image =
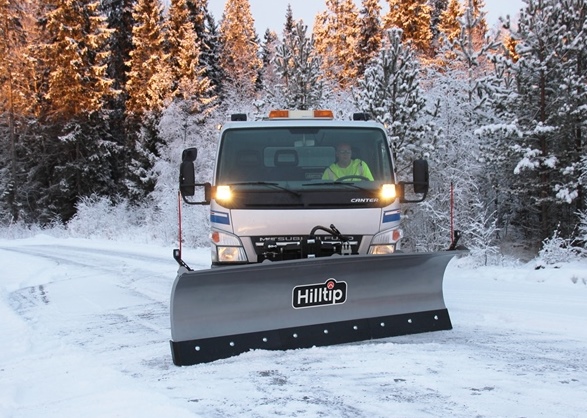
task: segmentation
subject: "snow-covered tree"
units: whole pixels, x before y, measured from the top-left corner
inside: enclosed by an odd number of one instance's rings
[[[463,12],[460,0],[450,0],[445,10],[440,14],[437,28],[439,35],[439,42],[443,45],[446,41],[453,42],[461,35],[461,25],[460,20],[463,14]]]
[[[497,39],[490,40],[486,38],[487,28],[487,24],[485,20],[485,13],[482,9],[483,5],[483,0],[469,0],[464,9],[464,13],[460,21],[461,25],[461,32],[460,36],[454,39],[453,51],[456,48],[460,57],[460,61],[464,62],[470,72],[474,69],[484,68],[486,53],[495,49],[497,45]]]
[[[133,34],[132,39],[133,49],[130,53],[129,71],[126,89],[128,97],[126,105],[127,112],[137,115],[152,111],[158,112],[165,106],[165,99],[169,96],[171,85],[171,80],[167,64],[168,60],[164,50],[164,46],[162,6],[159,0],[138,0],[133,9],[133,20],[136,22],[132,30]]]
[[[126,103],[128,139],[127,145],[128,159],[126,166],[127,173],[125,180],[126,195],[130,197],[133,203],[139,201],[152,191],[156,183],[156,174],[152,169],[160,155],[161,149],[164,145],[159,135],[158,126],[161,113],[171,101],[172,79],[168,55],[165,51],[163,8],[160,0],[138,0],[133,9],[133,18],[135,22],[132,39],[133,49],[130,53],[128,80],[126,86],[128,98]]]
[[[26,49],[29,41],[27,30],[31,28],[30,7],[29,2],[25,1],[17,3],[6,0],[0,0],[0,195],[5,198],[0,200],[0,219],[18,219],[19,215],[17,196],[21,180],[18,175],[17,147],[19,147],[19,137],[26,126],[27,117],[31,115],[30,101],[33,92],[30,87],[31,68],[27,62]]]
[[[564,72],[563,84],[559,84],[562,104],[556,111],[560,119],[561,133],[558,137],[561,143],[558,171],[559,176],[554,187],[558,201],[573,204],[578,211],[583,211],[587,209],[587,194],[585,190],[586,182],[582,179],[580,167],[584,167],[587,151],[587,25],[587,0],[569,0],[562,3],[560,20],[562,28],[566,28],[559,38],[559,45],[558,52]],[[576,223],[575,212],[572,218]]]
[[[467,244],[467,248],[471,251],[471,256],[483,265],[488,265],[499,253],[499,248],[497,238],[498,229],[496,215],[478,195],[475,195],[471,203],[472,221],[468,223],[466,232],[467,236],[466,240]]]
[[[403,30],[405,40],[411,41],[414,48],[423,54],[429,54],[430,52],[432,38],[431,25],[431,8],[428,3],[428,0],[387,0],[390,9],[383,19],[383,25],[384,29],[397,28]]]
[[[531,241],[536,244],[550,236],[560,221],[562,235],[568,236],[574,232],[578,223],[577,210],[584,207],[585,199],[578,168],[586,151],[586,145],[584,137],[587,105],[586,86],[587,75],[586,62],[587,40],[584,29],[586,5],[584,0],[528,0],[526,7],[521,11],[517,30],[512,30],[511,35],[517,44],[516,53],[520,56],[515,63],[507,56],[494,58],[497,68],[494,83],[499,99],[494,101],[495,108],[501,113],[504,123],[497,127],[489,127],[507,147],[505,165],[514,176],[509,176],[508,190],[521,202],[515,208],[513,220]]]
[[[284,40],[289,37],[292,37],[294,33],[294,30],[296,23],[293,17],[293,11],[291,7],[291,4],[288,4],[286,11],[286,18],[283,30],[283,36]]]
[[[220,64],[226,77],[225,86],[226,93],[234,97],[238,100],[250,101],[256,96],[256,87],[262,63],[259,57],[259,47],[253,19],[248,0],[233,0],[226,3],[222,19],[220,23],[220,35],[221,45]]]
[[[362,6],[359,14],[360,24],[359,22],[360,29],[357,47],[358,59],[357,77],[363,76],[365,70],[370,60],[376,55],[380,48],[382,40],[381,7],[379,0],[362,0]]]
[[[370,66],[366,69],[364,77],[360,79],[355,94],[357,107],[371,115],[374,119],[387,126],[389,136],[396,149],[401,166],[405,167],[415,158],[423,157],[426,153],[426,138],[430,128],[420,124],[419,119],[425,105],[424,93],[419,83],[419,77],[420,67],[410,42],[402,43],[402,31],[398,29],[392,29],[385,32],[385,37],[378,55],[374,58]]]
[[[343,90],[355,85],[358,72],[359,56],[358,44],[359,36],[359,28],[357,24],[359,17],[357,8],[353,0],[326,0],[327,9],[316,16],[313,31],[313,37],[316,50],[321,57],[323,78],[328,82],[332,82]]]
[[[430,25],[432,37],[432,45],[434,46],[437,42],[439,37],[440,31],[439,26],[442,19],[441,16],[446,10],[449,4],[449,0],[430,0],[430,5],[431,9],[430,16]]]
[[[41,222],[69,219],[75,212],[75,204],[83,196],[93,193],[116,193],[119,189],[114,171],[116,156],[120,154],[120,147],[112,139],[106,107],[107,100],[115,94],[111,87],[112,83],[106,72],[110,52],[105,48],[111,32],[107,27],[106,17],[101,14],[98,1],[62,1],[56,0],[41,3],[35,12],[39,19],[39,24],[31,34],[32,42],[28,50],[29,61],[34,63],[35,74],[31,78],[38,94],[32,96],[38,118],[37,123],[31,124],[21,168],[27,175],[26,186],[20,199],[22,205],[26,205],[29,218]]]
[[[103,0],[101,3],[101,9],[106,15],[109,28],[111,32],[108,48],[111,52],[108,61],[108,67],[107,71],[108,75],[113,81],[113,89],[121,91],[121,95],[117,96],[118,103],[114,105],[118,108],[124,108],[125,95],[124,92],[129,69],[127,65],[132,47],[132,30],[133,24],[132,9],[134,0]]]
[[[107,74],[113,81],[112,87],[115,93],[106,104],[104,111],[108,116],[108,133],[114,142],[119,145],[119,154],[112,153],[113,166],[111,173],[114,182],[120,185],[124,184],[127,174],[130,152],[128,134],[133,129],[126,124],[126,102],[127,98],[126,89],[126,84],[128,80],[130,53],[133,47],[132,42],[132,32],[134,23],[132,15],[134,0],[102,0],[101,7],[107,18],[108,26],[111,31],[108,48],[111,53],[108,60]],[[124,188],[118,188],[117,193],[124,194]]]
[[[492,181],[495,168],[491,165],[483,166],[482,148],[487,140],[476,135],[479,127],[495,122],[495,115],[487,105],[487,97],[484,86],[484,78],[488,70],[482,65],[486,52],[496,47],[497,43],[488,42],[481,44],[476,43],[474,35],[477,25],[481,25],[481,19],[473,19],[474,12],[470,4],[462,10],[458,1],[451,1],[443,14],[439,25],[440,39],[437,66],[428,66],[426,80],[428,103],[428,113],[440,132],[434,144],[434,151],[430,152],[431,176],[434,180],[428,204],[423,212],[431,219],[435,220],[434,224],[428,226],[430,236],[438,236],[438,225],[448,225],[449,184],[454,185],[455,224],[467,233],[480,228],[479,213],[496,213],[494,190]],[[474,238],[465,236],[464,240],[470,244],[468,240]]]
[[[110,34],[105,17],[99,13],[99,2],[94,0],[52,0],[45,3],[48,8],[45,24],[46,42],[42,47],[45,67],[48,72],[48,85],[45,97],[47,101],[47,116],[52,120],[63,121],[75,116],[100,110],[104,105],[105,101],[112,93],[111,87],[112,81],[106,74],[106,66],[109,54],[105,49]]]
[[[151,205],[158,208],[157,212],[152,211],[154,217],[152,227],[157,231],[157,235],[162,236],[171,243],[176,240],[175,232],[171,229],[169,225],[177,225],[177,205],[178,177],[178,170],[181,159],[181,154],[184,149],[190,147],[198,147],[198,157],[196,161],[196,181],[203,183],[212,179],[219,134],[217,126],[226,121],[224,111],[212,108],[206,118],[202,118],[198,113],[187,113],[180,101],[175,101],[162,112],[157,131],[165,146],[160,148],[159,156],[154,163],[152,171],[155,175],[156,183],[147,197]],[[188,210],[183,211],[182,220],[184,227],[184,241],[187,245],[203,247],[209,245],[208,236],[200,231],[209,229],[209,207],[204,206],[192,207]]]
[[[209,14],[208,11],[208,0],[186,0],[185,2],[187,7],[190,18],[190,20],[193,24],[193,28],[196,33],[200,43],[205,37],[204,35],[206,31],[206,19]],[[201,48],[201,45],[198,46]]]
[[[13,118],[17,115],[28,113],[30,108],[30,97],[27,97],[29,92],[27,76],[30,76],[30,67],[27,63],[27,46],[31,40],[27,31],[32,25],[30,5],[28,1],[15,3],[7,0],[0,0],[0,104],[1,116],[14,130],[14,122]]]
[[[217,97],[220,95],[221,91],[223,77],[220,65],[220,36],[218,32],[218,28],[213,17],[208,10],[207,0],[186,0],[186,4],[188,8],[190,19],[194,27],[198,43],[200,67],[205,69],[203,76],[209,80],[212,88],[213,95]]]
[[[262,86],[261,90],[260,107],[259,112],[265,115],[267,109],[278,107],[284,102],[280,90],[278,86],[280,78],[275,61],[277,53],[277,48],[280,42],[277,35],[274,31],[267,29],[265,33],[262,45],[261,56],[263,67],[261,74],[261,80]]]
[[[466,0],[465,7],[465,14],[470,13],[470,17],[465,17],[468,24],[464,25],[471,27],[471,37],[478,48],[485,43],[485,38],[487,34],[488,28],[486,19],[485,4],[484,0]]]
[[[277,72],[280,76],[279,84],[286,108],[295,109],[310,109],[320,107],[322,96],[322,84],[320,80],[320,61],[313,48],[313,41],[306,36],[307,26],[300,21],[295,26],[290,36],[284,37],[283,43],[277,46],[276,55]]]
[[[169,66],[172,77],[172,89],[171,93],[174,97],[186,100],[204,101],[210,101],[211,90],[209,81],[205,76],[205,68],[200,67],[199,57],[200,53],[199,46],[200,42],[189,18],[189,14],[185,0],[173,0],[169,11],[168,28],[166,32],[169,62]]]

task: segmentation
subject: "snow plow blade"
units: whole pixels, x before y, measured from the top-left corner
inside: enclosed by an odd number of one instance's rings
[[[171,296],[171,349],[174,364],[180,366],[209,362],[237,355],[253,349],[280,350],[330,345],[410,334],[453,329],[442,291],[444,271],[449,262],[458,252],[446,251],[432,253],[396,254],[379,256],[357,255],[287,261],[220,268],[180,273],[174,283]]]

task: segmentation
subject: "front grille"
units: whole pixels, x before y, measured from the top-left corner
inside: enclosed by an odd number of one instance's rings
[[[351,236],[348,241],[344,242],[338,238],[333,236],[321,235],[313,237],[306,235],[301,236],[261,236],[251,237],[259,262],[266,260],[277,261],[330,256],[334,254],[358,254],[358,250],[363,236]]]

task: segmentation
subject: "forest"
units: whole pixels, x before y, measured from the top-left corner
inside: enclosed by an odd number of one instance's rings
[[[0,226],[92,228],[114,234],[121,224],[143,229],[167,243],[177,239],[177,174],[183,148],[198,146],[198,181],[210,181],[219,128],[234,113],[246,113],[250,119],[263,117],[272,109],[332,109],[337,118],[350,119],[353,112],[366,112],[386,127],[401,178],[408,179],[412,160],[426,158],[430,166],[431,190],[425,203],[403,207],[405,246],[418,252],[447,248],[452,224],[464,232],[463,241],[484,264],[514,251],[534,252],[556,247],[586,255],[587,251],[587,0],[526,0],[518,16],[504,18],[494,29],[487,26],[484,0],[386,0],[390,9],[383,13],[379,0],[363,0],[358,8],[353,0],[324,0],[324,10],[316,15],[311,34],[306,23],[295,18],[295,2],[283,11],[286,21],[280,33],[270,30],[257,35],[248,0],[228,0],[221,17],[210,15],[207,0],[99,0],[0,0]],[[186,213],[185,230],[199,231],[209,220],[205,207]],[[187,232],[188,245],[206,246],[209,237]]]

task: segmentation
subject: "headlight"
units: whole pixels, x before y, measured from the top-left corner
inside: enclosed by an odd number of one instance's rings
[[[395,252],[395,244],[388,244],[386,245],[374,245],[370,246],[369,250],[369,254],[379,255],[392,254]]]
[[[391,254],[395,252],[398,241],[402,238],[403,234],[402,230],[398,229],[391,230],[387,230],[375,235],[371,240],[371,244],[368,251],[369,254],[381,255],[386,254]]]
[[[217,200],[224,201],[230,201],[232,198],[232,192],[230,186],[226,185],[218,185],[216,189],[215,199]]]
[[[227,263],[242,262],[246,262],[247,260],[246,255],[242,247],[226,247],[216,246],[217,256],[217,262]]]
[[[240,239],[236,236],[222,231],[214,231],[211,233],[212,253],[212,261],[220,263],[240,263],[247,262],[248,260]]]
[[[395,184],[383,184],[381,188],[381,198],[384,200],[394,200],[397,196]]]

